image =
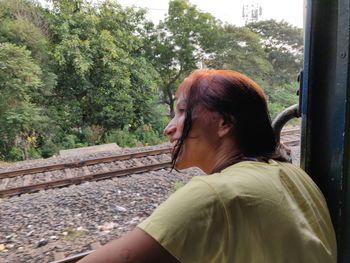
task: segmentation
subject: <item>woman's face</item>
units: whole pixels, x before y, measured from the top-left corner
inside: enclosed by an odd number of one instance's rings
[[[207,172],[209,166],[216,148],[218,137],[217,131],[219,123],[220,117],[218,113],[209,111],[202,106],[198,106],[193,109],[192,116],[192,126],[188,136],[185,140],[175,165],[176,169],[183,169],[191,167],[198,167]],[[164,134],[168,136],[170,142],[174,145],[180,139],[183,129],[184,122],[186,115],[186,99],[184,94],[180,92],[175,109],[175,115],[164,130]]]

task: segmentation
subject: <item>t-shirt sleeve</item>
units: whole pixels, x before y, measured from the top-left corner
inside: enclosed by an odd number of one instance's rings
[[[178,190],[156,209],[151,216],[137,226],[156,240],[170,253],[182,263],[205,262],[218,262],[218,257],[222,258],[224,249],[224,244],[228,244],[228,224],[227,215],[222,202],[217,194],[212,187],[201,179],[196,177],[187,184]]]

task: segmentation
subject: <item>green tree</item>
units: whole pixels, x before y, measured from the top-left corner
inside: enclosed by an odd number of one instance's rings
[[[267,59],[272,64],[274,73],[270,79],[270,84],[273,86],[288,84],[295,82],[298,74],[302,67],[303,59],[303,30],[293,26],[287,22],[284,21],[278,22],[274,20],[268,20],[255,23],[247,24],[248,28],[254,32],[260,35],[264,49],[265,49]]]
[[[262,86],[266,86],[269,78],[272,74],[273,68],[270,62],[266,59],[266,55],[261,43],[261,39],[259,35],[244,27],[238,27],[231,25],[225,25],[222,32],[223,32],[216,41],[215,46],[215,50],[206,61],[207,65],[212,68],[219,68],[236,70],[241,72],[252,78]]]
[[[153,31],[149,30],[150,36],[148,44],[151,46],[147,49],[149,58],[159,74],[161,79],[160,90],[163,102],[169,106],[170,116],[174,116],[174,93],[180,81],[193,70],[198,67],[200,63],[204,58],[207,53],[211,52],[213,48],[212,44],[219,31],[219,22],[210,14],[199,11],[194,5],[190,5],[187,0],[173,0],[169,2],[168,13],[166,17]]]
[[[99,125],[109,129],[122,128],[127,125],[132,124],[140,117],[147,115],[149,100],[143,100],[147,95],[150,99],[155,91],[157,75],[152,66],[145,58],[142,53],[143,42],[139,32],[144,22],[144,11],[138,11],[128,8],[124,9],[114,1],[106,1],[95,7],[84,1],[54,1],[54,7],[51,22],[52,41],[54,45],[54,56],[57,64],[56,71],[58,82],[56,93],[58,98],[57,103],[64,107],[71,105],[78,105],[77,114],[73,112],[69,117],[74,127],[81,127],[95,125]]]
[[[8,42],[20,46],[26,47],[27,50],[31,51],[31,56],[34,60],[36,64],[40,65],[42,71],[41,78],[43,84],[41,89],[37,89],[32,96],[38,102],[48,104],[47,98],[51,93],[55,85],[55,75],[52,71],[48,34],[48,25],[45,12],[41,6],[36,1],[26,0],[11,0],[13,1],[0,0],[0,43]]]
[[[298,85],[296,80],[298,74],[302,68],[303,58],[303,30],[293,26],[287,22],[284,21],[278,22],[274,20],[267,20],[249,24],[248,27],[254,32],[260,35],[266,53],[266,57],[273,66],[273,74],[270,75],[268,88],[266,90],[269,100],[272,117],[276,116],[278,112],[298,102],[298,99],[296,93]]]
[[[39,66],[33,60],[30,52],[23,47],[19,47],[13,44],[7,43],[0,43],[0,139],[0,151],[3,156],[7,155],[15,145],[22,150],[24,159],[28,159],[28,151],[30,146],[35,147],[36,137],[41,133],[45,126],[47,120],[38,106],[34,104],[30,94],[39,89],[42,84],[41,77],[42,72]]]

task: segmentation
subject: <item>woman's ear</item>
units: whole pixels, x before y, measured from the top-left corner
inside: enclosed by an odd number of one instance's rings
[[[222,118],[220,118],[218,125],[218,135],[219,137],[223,137],[227,135],[232,132],[233,126],[232,124],[226,121]]]

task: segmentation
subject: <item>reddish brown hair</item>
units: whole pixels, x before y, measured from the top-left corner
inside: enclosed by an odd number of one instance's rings
[[[232,134],[239,145],[242,154],[242,158],[253,157],[266,162],[269,158],[280,159],[282,158],[276,154],[276,140],[271,125],[265,94],[259,85],[246,76],[238,72],[229,70],[196,70],[186,78],[178,88],[177,94],[184,93],[186,102],[186,115],[182,135],[178,141],[173,156],[173,166],[174,166],[183,144],[188,135],[192,125],[192,113],[194,108],[198,105],[204,106],[207,110],[220,113],[223,117],[225,122],[232,124],[234,131]]]

